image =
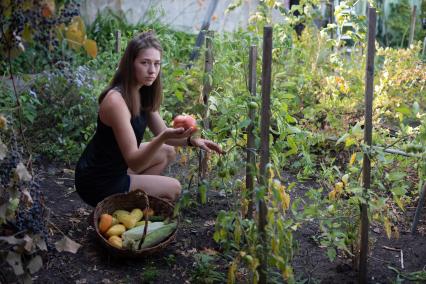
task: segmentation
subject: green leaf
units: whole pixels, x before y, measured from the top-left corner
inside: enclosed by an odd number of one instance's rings
[[[400,113],[407,116],[411,116],[412,114],[411,110],[409,110],[411,109],[405,106],[402,106],[395,109],[395,110]]]
[[[350,146],[355,145],[357,144],[357,140],[353,139],[352,137],[348,137],[345,142],[345,148],[349,148]]]
[[[175,97],[181,102],[183,102],[184,98],[183,93],[182,91],[178,91],[178,89],[175,93]]]
[[[252,119],[245,119],[245,120],[240,122],[238,126],[239,129],[245,129],[249,124],[250,126],[251,120]]]
[[[326,253],[328,257],[331,261],[334,261],[336,257],[337,253],[336,255],[336,249],[332,247],[328,247],[327,249],[327,253]]]
[[[347,137],[349,137],[349,135],[350,134],[346,133],[338,139],[336,143],[336,145],[346,141]]]
[[[200,198],[201,202],[203,205],[207,203],[207,186],[204,184],[203,184],[199,186],[198,191],[199,189]]]
[[[404,179],[406,175],[406,173],[400,172],[392,172],[388,174],[387,177],[390,181],[400,181]]]

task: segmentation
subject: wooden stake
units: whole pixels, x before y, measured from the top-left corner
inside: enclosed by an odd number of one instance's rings
[[[370,147],[372,143],[372,109],[374,85],[374,67],[375,45],[376,21],[376,10],[373,8],[369,8],[368,13],[368,28],[367,51],[366,76],[365,79],[365,114],[364,137],[364,143]],[[359,283],[367,283],[367,267],[368,245],[368,232],[369,228],[368,209],[368,190],[370,189],[371,177],[371,163],[369,153],[364,153],[363,160],[363,182],[365,202],[361,204],[361,236],[359,270]]]
[[[115,33],[115,51],[116,53],[120,53],[121,49],[121,33],[118,29]]]
[[[261,137],[260,160],[260,179],[263,190],[267,191],[268,181],[267,165],[269,164],[269,140],[270,118],[270,102],[271,80],[272,50],[272,36],[273,30],[271,26],[264,26],[263,43],[262,70],[262,95],[261,118]],[[262,247],[262,254],[260,257],[260,264],[258,268],[259,278],[259,283],[266,284],[267,280],[267,250],[268,246],[265,228],[267,223],[267,209],[264,197],[260,197],[259,200],[259,230],[260,244]]]
[[[421,188],[420,196],[416,210],[412,226],[411,231],[411,232],[413,235],[417,233],[416,232],[418,221],[420,217],[421,211],[423,207],[425,202],[426,190],[426,181],[424,181],[423,186],[422,190]]]
[[[410,31],[409,35],[408,46],[409,47],[412,45],[414,37],[416,21],[416,9],[417,7],[418,6],[414,5],[412,11],[410,27]]]
[[[246,155],[247,153],[246,168],[246,187],[248,194],[249,201],[247,215],[248,219],[253,219],[254,195],[254,190],[255,156],[254,150],[255,144],[254,123],[256,116],[256,110],[249,107],[248,116],[251,121],[247,128],[247,148]],[[249,59],[249,90],[252,97],[256,97],[256,76],[257,54],[257,46],[253,44],[250,48]]]
[[[203,127],[206,131],[210,128],[209,117],[209,106],[208,102],[210,93],[212,89],[211,74],[212,76],[213,61],[212,40],[214,35],[214,31],[207,31],[206,36],[205,66],[204,75],[203,98],[204,107],[203,120]],[[200,150],[200,161],[199,165],[200,169],[199,174],[200,172],[200,180],[204,180],[207,178],[208,162],[209,158],[207,152]]]

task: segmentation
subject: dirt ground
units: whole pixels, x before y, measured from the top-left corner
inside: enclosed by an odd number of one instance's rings
[[[54,248],[44,255],[44,268],[33,277],[34,283],[207,283],[213,270],[219,272],[225,278],[214,283],[226,282],[227,262],[222,258],[216,257],[214,262],[207,265],[197,261],[197,254],[211,255],[220,254],[220,249],[212,238],[214,231],[214,222],[219,211],[227,208],[229,201],[215,191],[209,191],[207,205],[195,204],[182,212],[180,225],[175,242],[158,254],[142,259],[118,259],[108,254],[95,237],[95,231],[88,218],[93,209],[81,201],[73,188],[73,173],[59,165],[42,167],[38,170],[45,202],[50,211],[50,219],[49,230],[52,243],[62,238],[63,233],[81,245],[77,253],[57,252]],[[397,273],[387,267],[392,266],[402,272],[410,272],[422,270],[426,265],[426,209],[424,209],[419,225],[419,233],[413,237],[409,231],[415,208],[408,208],[405,214],[406,223],[401,223],[399,239],[388,240],[382,228],[372,227],[370,233],[373,243],[368,270],[370,283],[391,283],[396,281]],[[333,263],[329,261],[323,249],[311,238],[319,233],[317,226],[313,224],[301,228],[295,235],[299,249],[294,259],[293,266],[298,279],[303,283],[357,283],[357,272],[352,270],[349,260],[338,257]],[[307,189],[309,184],[298,184],[294,192],[302,195]],[[295,178],[288,176],[289,181]],[[246,279],[239,282],[246,283]]]

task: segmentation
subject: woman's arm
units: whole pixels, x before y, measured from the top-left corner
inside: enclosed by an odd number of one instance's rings
[[[164,121],[161,117],[158,111],[154,112],[150,112],[148,115],[148,126],[155,136],[156,136],[163,132],[167,127]],[[187,129],[189,130],[186,131],[190,134],[184,138],[174,139],[168,139],[165,143],[172,146],[187,146],[187,140],[189,136],[190,135],[193,134],[194,130]]]
[[[188,137],[177,139],[168,139],[165,143],[172,146],[188,146],[188,138],[192,146],[201,148],[209,152],[214,151],[220,154],[223,153],[219,145],[209,140],[197,137],[187,136]],[[148,125],[155,136],[163,131],[168,128],[167,127],[164,121],[161,117],[158,112],[151,112],[148,121]],[[197,130],[186,130],[190,132],[190,136]]]
[[[144,165],[150,162],[156,152],[166,140],[178,138],[183,140],[191,134],[187,132],[182,128],[176,129],[167,128],[162,131],[148,143],[146,147],[140,148],[137,144],[137,140],[130,122],[131,118],[131,115],[125,102],[120,93],[116,91],[112,91],[107,94],[100,105],[99,115],[102,122],[111,127],[121,152],[129,168],[135,172],[140,172]]]

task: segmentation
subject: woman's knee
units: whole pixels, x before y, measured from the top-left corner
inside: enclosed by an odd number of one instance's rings
[[[174,201],[178,199],[181,193],[181,189],[182,189],[180,182],[176,179],[173,179],[173,181],[170,186],[169,192],[169,196],[172,201]]]
[[[164,149],[167,161],[168,161],[168,165],[169,164],[174,161],[175,161],[176,157],[176,151],[174,147],[169,145],[163,145]]]

